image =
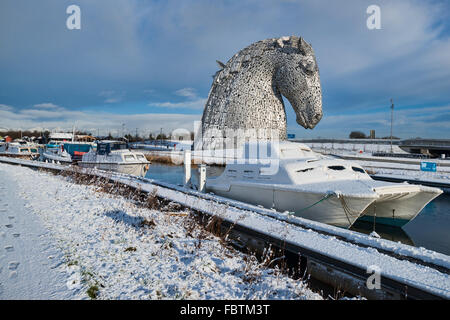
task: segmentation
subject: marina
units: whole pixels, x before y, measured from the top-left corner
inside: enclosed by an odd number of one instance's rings
[[[0,300],[9,306],[10,300],[173,300],[160,305],[151,301],[150,309],[173,319],[188,315],[212,318],[274,318],[303,311],[309,300],[338,300],[348,313],[365,300],[450,300],[450,61],[446,53],[450,47],[450,4],[442,0],[425,1],[405,0],[379,4],[366,1],[208,1],[104,0],[57,3],[47,0],[22,4],[14,0],[3,0],[0,6],[2,35],[0,91]],[[314,303],[311,315],[322,309]]]

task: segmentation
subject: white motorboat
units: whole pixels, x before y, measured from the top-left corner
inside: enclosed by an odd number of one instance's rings
[[[145,176],[146,172],[148,171],[150,162],[148,161],[143,153],[133,152],[129,150],[125,142],[117,141],[102,141],[97,143],[97,147],[96,150],[93,149],[83,155],[82,160],[78,163],[81,167],[88,168],[94,168],[102,170],[111,171],[133,175],[140,176]]]
[[[415,218],[426,204],[442,193],[441,189],[403,183],[392,183],[373,180],[359,164],[349,161],[331,158],[315,153],[306,145],[289,142],[282,142],[268,147],[272,149],[270,165],[266,158],[252,159],[246,155],[241,160],[228,164],[220,176],[206,179],[206,190],[225,197],[269,208],[304,218],[342,227],[349,228],[357,219],[362,218],[388,225],[401,226]],[[248,150],[258,150],[247,143],[244,147],[244,155],[248,154]],[[273,170],[275,162],[277,170]]]
[[[20,143],[21,142],[11,142],[9,143],[5,143],[0,146],[0,156],[12,157],[33,160],[37,159],[40,155],[38,150],[38,146],[33,144],[29,144],[24,142]]]
[[[63,164],[65,163],[68,164],[72,163],[72,158],[70,154],[66,151],[64,150],[64,146],[58,146],[60,147],[48,148],[43,152],[42,157],[44,162],[56,163]]]

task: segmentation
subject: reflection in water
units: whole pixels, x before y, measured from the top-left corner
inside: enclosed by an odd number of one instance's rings
[[[418,246],[437,251],[445,254],[450,255],[450,194],[442,194],[426,206],[417,217],[402,228],[391,227],[378,224],[375,231],[383,238],[397,242],[399,241],[405,244]],[[146,177],[162,181],[173,184],[181,185],[183,183],[184,171],[183,166],[171,166],[163,164],[152,163]],[[373,225],[367,222],[357,221],[351,230],[367,234],[373,231]],[[207,166],[207,176],[210,177],[220,175],[223,171],[225,167]],[[192,168],[192,183],[198,186],[198,169],[196,166]]]
[[[381,238],[389,240],[396,242],[400,242],[404,244],[415,246],[414,242],[406,232],[401,228],[384,225],[379,224],[375,226],[376,233],[382,237]],[[350,229],[351,230],[366,234],[370,234],[373,230],[373,224],[368,222],[362,221],[356,221]]]
[[[146,175],[147,178],[158,180],[168,183],[177,185],[181,185],[183,183],[184,171],[184,166],[176,166],[160,164],[156,163],[152,163],[149,168],[149,170]],[[192,169],[192,177],[193,183],[197,184],[197,175],[194,175],[194,172],[198,170],[195,168]]]

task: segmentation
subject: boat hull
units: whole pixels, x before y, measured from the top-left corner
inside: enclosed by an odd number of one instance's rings
[[[374,197],[357,197],[345,196],[345,201],[347,208],[350,208],[350,213],[344,209],[341,196],[308,192],[303,192],[295,190],[287,190],[272,188],[266,188],[262,186],[252,185],[253,186],[232,184],[228,190],[221,189],[207,184],[207,190],[224,197],[226,197],[256,205],[260,205],[267,208],[272,208],[281,212],[288,212],[292,215],[344,228],[348,228],[360,217],[362,213],[375,199]]]
[[[4,157],[8,157],[21,159],[28,160],[36,160],[40,157],[39,153],[26,154],[22,154],[4,153],[0,153],[0,156]]]
[[[78,162],[79,166],[86,168],[102,170],[107,171],[111,171],[126,174],[138,176],[145,176],[148,170],[149,166],[148,164],[142,163],[143,164],[137,163],[128,164],[126,163],[98,163]]]
[[[411,190],[393,192],[388,190],[379,189],[375,189],[380,197],[365,210],[360,220],[371,222],[375,221],[378,224],[401,227],[414,219],[426,205],[442,193],[439,189],[420,186],[408,186]],[[403,188],[400,185],[398,189]]]
[[[43,157],[43,161],[47,162],[58,163],[65,163],[69,164],[72,163],[72,159],[70,157],[66,157],[60,156],[50,153],[46,153],[44,152],[42,156]]]

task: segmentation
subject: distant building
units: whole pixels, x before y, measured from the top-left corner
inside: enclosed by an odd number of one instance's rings
[[[50,133],[49,138],[50,140],[57,141],[71,141],[73,137],[73,135],[72,133],[68,133],[54,132],[55,133]]]
[[[88,135],[76,135],[75,137],[76,139],[74,140],[81,142],[94,142],[96,139],[96,137]]]
[[[375,139],[376,138],[375,135],[375,130],[370,130],[370,139]]]

